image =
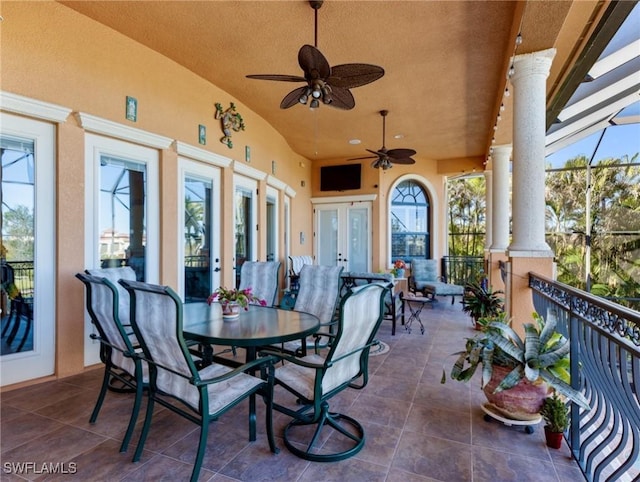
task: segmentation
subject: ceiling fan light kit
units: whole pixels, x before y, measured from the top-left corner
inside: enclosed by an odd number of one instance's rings
[[[317,49],[318,19],[318,10],[324,2],[310,0],[310,6],[314,9],[315,23],[315,46],[305,45],[300,48],[298,55],[298,62],[305,76],[270,74],[263,74],[247,75],[246,77],[251,79],[293,82],[306,82],[306,86],[297,88],[287,94],[281,102],[280,109],[286,109],[298,104],[309,105],[311,109],[318,108],[321,100],[326,105],[345,110],[349,110],[355,108],[355,100],[349,89],[368,84],[384,76],[384,68],[369,64],[343,64],[331,67],[325,56]]]

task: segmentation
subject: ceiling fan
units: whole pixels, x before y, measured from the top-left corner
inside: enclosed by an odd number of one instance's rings
[[[379,112],[383,120],[383,144],[382,148],[376,151],[365,149],[369,152],[376,155],[349,159],[350,160],[375,159],[372,163],[371,166],[375,168],[380,168],[384,170],[391,168],[393,164],[404,164],[409,165],[415,163],[415,160],[410,157],[415,155],[416,151],[412,149],[395,149],[387,150],[385,146],[386,126],[386,117],[388,113],[388,110],[382,110]]]
[[[352,64],[343,64],[331,67],[325,57],[317,48],[318,18],[318,9],[322,6],[323,0],[314,1],[309,2],[315,13],[315,39],[314,46],[308,45],[302,46],[298,54],[298,62],[304,73],[304,76],[269,74],[248,75],[245,77],[253,79],[292,82],[305,82],[307,85],[295,89],[286,95],[280,104],[280,108],[287,109],[298,103],[306,105],[309,100],[311,109],[319,107],[320,101],[330,106],[341,109],[348,110],[355,107],[355,100],[349,89],[368,84],[384,76],[384,69],[378,66],[358,63]]]

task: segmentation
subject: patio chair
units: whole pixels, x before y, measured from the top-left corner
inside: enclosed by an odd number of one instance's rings
[[[294,395],[302,408],[295,410],[274,402],[275,409],[294,418],[284,429],[284,443],[292,453],[307,460],[324,462],[342,460],[354,455],[361,450],[365,442],[364,430],[361,424],[352,417],[330,411],[329,400],[346,388],[363,389],[368,381],[368,359],[370,348],[378,342],[373,340],[383,318],[384,308],[384,296],[391,286],[374,283],[352,288],[342,300],[336,333],[331,335],[332,342],[326,355],[321,355],[317,352],[300,358],[284,353],[265,351],[263,355],[271,355],[287,362],[276,368],[276,383]],[[324,427],[332,428],[331,438],[341,447],[349,447],[338,452],[326,453],[325,449],[314,448]],[[305,426],[316,426],[311,437]]]
[[[313,257],[306,255],[301,256],[289,256],[289,269],[290,285],[290,289],[292,293],[297,293],[299,286],[299,278],[301,269],[305,265],[313,265]]]
[[[444,282],[437,275],[437,260],[433,259],[413,259],[411,262],[411,274],[408,279],[408,289],[412,294],[421,293],[425,296],[430,297],[433,301],[437,301],[436,296],[451,296],[453,305],[456,296],[462,296],[464,293],[464,286]]]
[[[131,298],[131,322],[142,347],[144,359],[149,363],[150,377],[149,399],[144,423],[133,461],[139,461],[149,432],[156,402],[199,426],[200,432],[196,458],[190,480],[194,482],[198,479],[207,443],[209,425],[234,406],[260,391],[266,401],[266,423],[269,446],[273,453],[277,453],[272,426],[273,364],[270,358],[254,360],[235,368],[213,363],[199,371],[183,337],[183,307],[180,297],[169,287],[121,279],[121,284],[129,291]],[[249,417],[250,433],[255,433],[255,417]],[[266,381],[251,374],[259,368]]]
[[[121,314],[129,318],[129,295],[125,290],[122,297],[119,292],[120,285],[116,285],[108,278],[79,273],[75,276],[84,283],[86,295],[86,308],[98,334],[90,334],[91,338],[100,342],[100,358],[104,365],[104,373],[101,388],[93,411],[90,417],[90,423],[95,424],[108,389],[119,392],[128,391],[135,392],[134,403],[128,425],[120,448],[120,452],[126,452],[138,417],[144,389],[148,388],[148,366],[135,356],[135,339],[130,325],[121,323]],[[109,273],[112,278],[119,276],[128,279],[135,279],[135,273],[129,268],[114,268]],[[117,388],[114,383],[120,384]]]
[[[299,290],[295,300],[293,310],[309,313],[318,317],[321,326],[318,333],[330,333],[335,322],[336,309],[340,296],[340,277],[343,267],[333,266],[323,266],[306,264],[301,268],[299,282]],[[309,337],[305,342],[305,349],[302,348],[302,340],[284,343],[280,348],[291,354],[303,354],[307,347],[313,347],[316,343]]]
[[[242,265],[241,269],[239,289],[251,288],[253,294],[257,297],[266,301],[266,306],[273,306],[276,302],[279,284],[279,271],[281,263],[276,261],[258,262],[245,261]]]

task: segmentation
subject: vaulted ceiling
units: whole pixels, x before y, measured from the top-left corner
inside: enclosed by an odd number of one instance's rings
[[[548,83],[550,98],[560,89],[596,21],[609,2],[583,1],[325,1],[318,13],[318,47],[332,66],[347,63],[367,63],[382,66],[386,75],[373,83],[352,89],[356,104],[353,110],[340,110],[322,104],[315,110],[300,104],[284,110],[278,108],[284,95],[301,84],[247,79],[248,74],[303,74],[298,64],[298,51],[303,44],[314,44],[314,12],[307,1],[269,1],[60,1],[76,11],[110,27],[169,58],[210,81],[264,118],[286,138],[293,150],[310,159],[342,159],[367,155],[365,150],[382,148],[382,125],[379,110],[388,109],[386,148],[415,148],[417,162],[447,161],[464,158],[485,159],[495,134],[497,143],[511,142],[510,99],[503,96],[513,53],[521,54],[556,47],[558,51]],[[494,128],[501,103],[507,105],[494,134]],[[516,36],[520,32],[523,40],[516,50]],[[360,145],[348,144],[350,139],[361,139]]]

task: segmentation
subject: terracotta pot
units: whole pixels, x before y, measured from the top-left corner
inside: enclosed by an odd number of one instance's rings
[[[544,427],[545,433],[546,443],[548,447],[556,449],[560,449],[562,444],[563,436],[563,432],[553,432],[546,426]]]
[[[506,416],[515,420],[534,420],[540,417],[539,413],[543,403],[549,391],[547,384],[542,381],[533,383],[525,379],[521,381],[513,388],[496,393],[492,393],[502,380],[512,369],[500,366],[494,366],[491,380],[483,389],[488,401],[501,412]]]

